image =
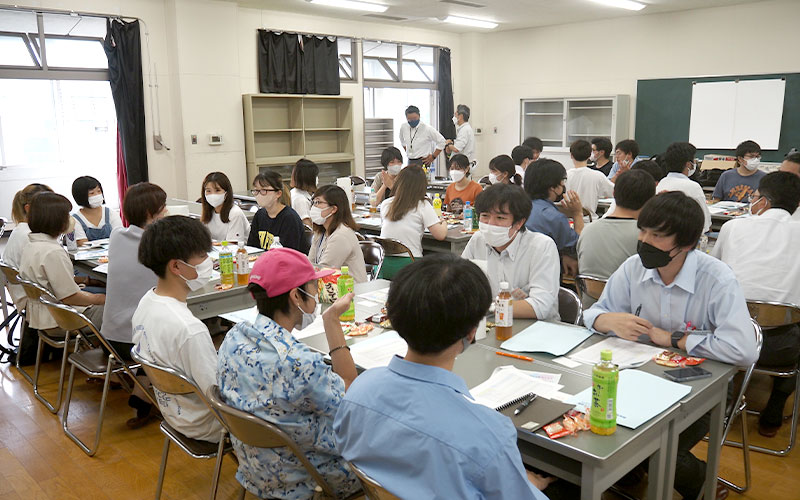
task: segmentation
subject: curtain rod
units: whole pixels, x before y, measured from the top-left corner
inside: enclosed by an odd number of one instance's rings
[[[67,14],[65,15],[75,14],[79,16],[107,18],[129,20],[138,20],[143,22],[139,17],[132,16],[99,13],[70,10],[65,10],[51,9],[36,7],[31,7],[16,5],[8,5],[10,6],[0,5],[0,10],[12,10],[29,11],[56,14]]]
[[[403,45],[417,45],[450,50],[449,47],[439,45],[395,40],[386,40],[358,37],[347,35],[322,34],[318,33],[311,33],[294,30],[271,28],[259,28],[268,31],[297,34],[306,36],[329,37],[339,37],[362,41],[375,41],[383,43],[391,43]]]

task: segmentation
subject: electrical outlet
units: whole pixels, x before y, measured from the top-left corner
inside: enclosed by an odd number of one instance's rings
[[[193,145],[197,145],[197,135],[193,135],[195,134],[191,135],[191,144]]]
[[[479,127],[475,129],[475,135],[481,135],[482,133],[482,128]]]

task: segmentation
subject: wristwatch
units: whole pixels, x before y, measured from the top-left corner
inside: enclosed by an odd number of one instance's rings
[[[674,331],[671,335],[671,343],[672,347],[677,348],[679,348],[678,343],[685,335],[687,333],[683,331]]]

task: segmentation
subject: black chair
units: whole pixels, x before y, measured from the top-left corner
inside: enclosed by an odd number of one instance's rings
[[[360,241],[359,244],[361,248],[367,270],[369,281],[373,281],[379,276],[385,254],[384,249],[381,245],[373,241]]]
[[[579,324],[582,319],[582,307],[580,299],[575,292],[563,287],[559,287],[558,300],[558,304],[559,314],[563,322],[574,324]]]
[[[351,175],[350,178],[353,186],[362,185],[366,184],[366,180],[362,177],[355,175]]]

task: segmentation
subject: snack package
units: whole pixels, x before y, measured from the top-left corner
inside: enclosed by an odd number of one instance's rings
[[[695,366],[701,364],[706,358],[690,357],[686,356],[667,350],[666,349],[652,359],[658,364],[667,367],[676,367]]]
[[[352,323],[348,322],[346,323],[342,323],[343,332],[345,335],[353,337],[358,336],[364,336],[368,334],[374,328],[372,324],[368,323]]]
[[[334,303],[338,298],[338,284],[337,286],[338,279],[341,275],[341,271],[337,270],[332,274],[318,280],[319,299],[320,303]]]
[[[556,439],[590,429],[590,425],[588,415],[573,409],[563,415],[563,419],[544,426],[545,431],[551,439]]]
[[[551,439],[557,439],[568,435],[572,433],[564,427],[561,422],[553,422],[553,423],[546,425],[543,427],[547,434]]]

